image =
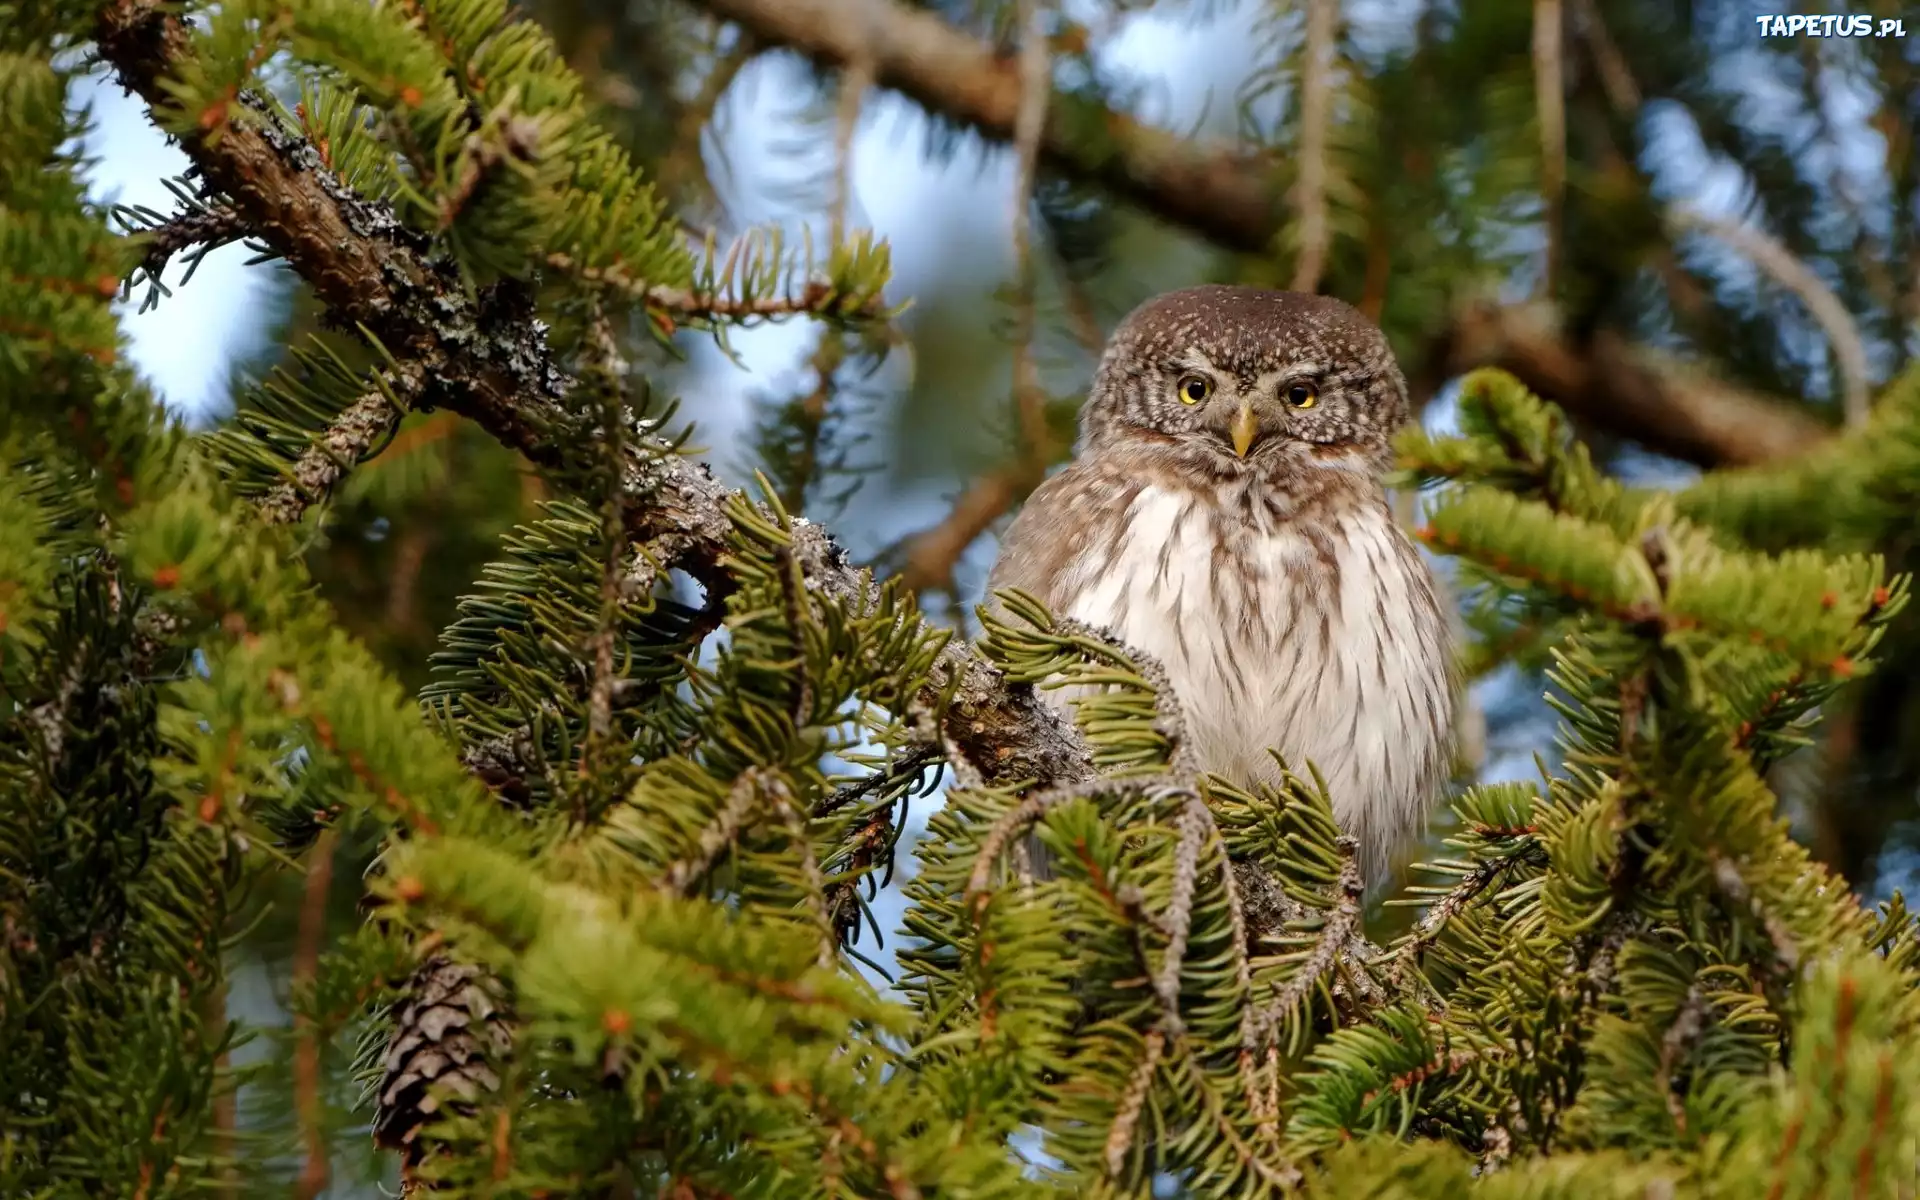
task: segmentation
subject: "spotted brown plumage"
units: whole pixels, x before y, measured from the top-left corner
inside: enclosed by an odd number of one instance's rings
[[[1363,871],[1377,881],[1396,848],[1421,825],[1444,780],[1449,757],[1455,693],[1449,628],[1426,563],[1392,517],[1383,482],[1393,434],[1410,418],[1405,383],[1382,333],[1358,311],[1329,297],[1210,285],[1171,293],[1140,306],[1116,328],[1094,377],[1074,461],[1034,492],[1005,535],[988,590],[1020,589],[1041,599],[1056,614],[1102,628],[1160,660],[1183,708],[1201,767],[1239,784],[1278,778],[1269,747],[1302,772],[1312,762],[1328,782],[1336,817],[1360,844]],[[1064,706],[1072,697],[1057,688],[1045,693]]]

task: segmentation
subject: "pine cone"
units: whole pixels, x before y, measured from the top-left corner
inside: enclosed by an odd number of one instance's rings
[[[379,1145],[403,1151],[407,1164],[417,1163],[422,1148],[415,1143],[419,1130],[448,1103],[471,1102],[500,1084],[488,1060],[504,1053],[512,1041],[506,1013],[497,998],[498,984],[477,967],[437,956],[428,959],[415,971],[389,1037],[377,1099],[374,1133]]]

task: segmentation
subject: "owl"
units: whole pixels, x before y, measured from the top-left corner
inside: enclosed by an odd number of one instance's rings
[[[1302,775],[1311,762],[1325,777],[1336,818],[1358,844],[1363,876],[1377,883],[1403,840],[1420,828],[1449,768],[1455,696],[1450,626],[1426,563],[1392,516],[1384,483],[1393,435],[1411,415],[1405,382],[1382,333],[1356,309],[1329,297],[1232,286],[1205,286],[1165,294],[1136,308],[1115,330],[1096,369],[1073,461],[1035,490],[1005,534],[988,588],[1027,591],[1057,615],[1103,628],[1161,662],[1181,705],[1200,768],[1243,786],[1280,778],[1270,748]],[[1067,688],[1043,692],[1065,709]]]

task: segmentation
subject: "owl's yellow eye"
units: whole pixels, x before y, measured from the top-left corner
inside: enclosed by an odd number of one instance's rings
[[[1310,409],[1317,403],[1317,391],[1311,383],[1298,382],[1291,385],[1286,392],[1287,403],[1297,409]]]
[[[1184,404],[1191,405],[1199,404],[1208,398],[1212,391],[1212,384],[1205,378],[1198,376],[1186,376],[1179,383],[1176,390],[1179,398]]]

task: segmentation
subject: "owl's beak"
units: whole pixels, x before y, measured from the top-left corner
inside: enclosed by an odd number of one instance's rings
[[[1250,400],[1243,400],[1229,427],[1229,431],[1236,456],[1244,458],[1258,435],[1258,422],[1253,410]]]

